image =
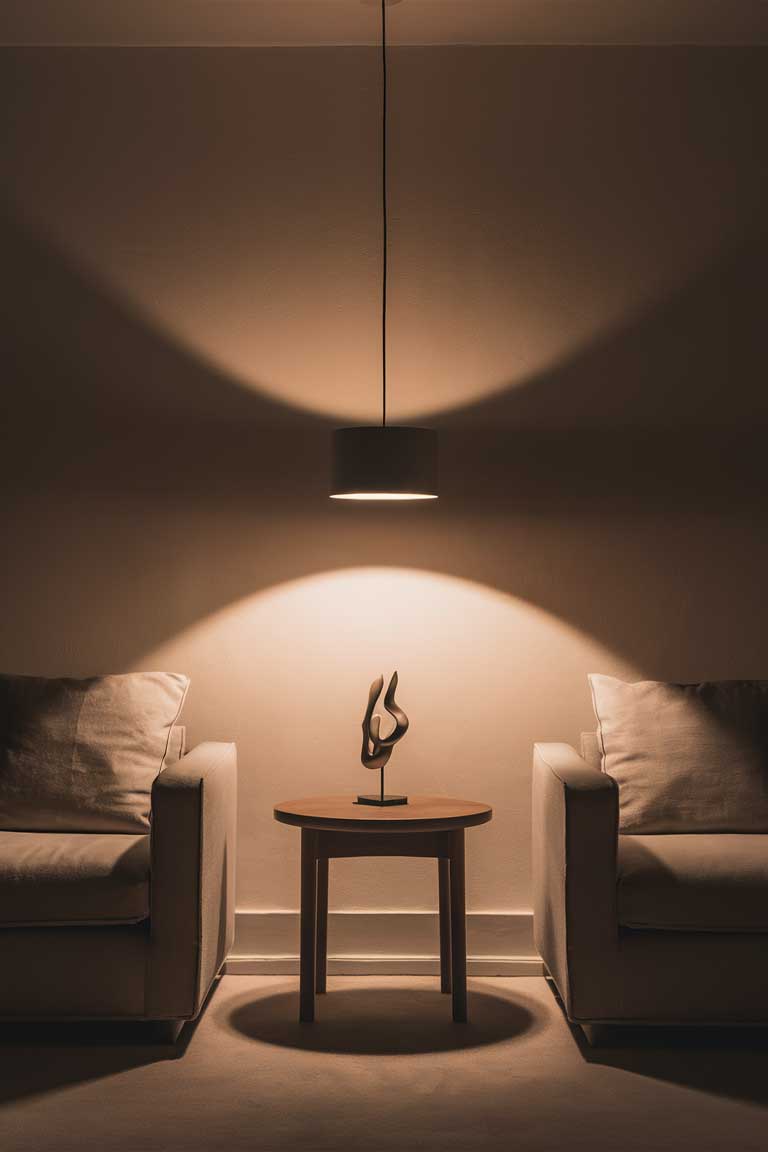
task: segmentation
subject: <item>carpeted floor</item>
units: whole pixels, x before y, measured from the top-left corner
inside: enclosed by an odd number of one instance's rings
[[[4,1152],[43,1152],[76,1149],[86,1152],[187,1152],[247,1149],[257,1152],[344,1150],[575,1150],[636,1152],[768,1149],[768,1036],[765,1031],[653,1031],[612,1037],[616,1044],[591,1051],[568,1026],[547,983],[537,978],[472,980],[469,1025],[452,1025],[449,1001],[429,978],[331,978],[315,1026],[298,1025],[296,980],[234,976],[221,980],[196,1027],[186,1029],[175,1052],[142,1026],[0,1027],[0,1149]]]

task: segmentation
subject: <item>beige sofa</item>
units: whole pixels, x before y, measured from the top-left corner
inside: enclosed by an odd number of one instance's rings
[[[233,743],[203,743],[164,768],[151,787],[151,832],[133,835],[111,832],[0,831],[0,1018],[62,1020],[97,1018],[142,1019],[174,1022],[169,1031],[197,1015],[233,941],[236,796],[236,751]]]
[[[533,860],[536,945],[556,985],[569,1019],[583,1027],[588,1039],[596,1039],[595,1026],[605,1023],[748,1024],[768,1022],[768,833],[711,833],[636,835],[619,834],[618,784],[603,772],[596,734],[583,735],[581,754],[565,743],[535,744],[533,771]]]

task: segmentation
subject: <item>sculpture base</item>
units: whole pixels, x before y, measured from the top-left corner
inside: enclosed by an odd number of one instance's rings
[[[385,795],[383,798],[379,795],[358,795],[356,803],[360,804],[376,806],[390,806],[407,804],[408,801],[407,796],[391,795]]]

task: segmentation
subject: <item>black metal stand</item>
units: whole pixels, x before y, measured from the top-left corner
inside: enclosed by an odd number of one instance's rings
[[[358,795],[356,803],[374,806],[384,806],[403,805],[408,803],[407,796],[397,795],[386,795],[384,789],[384,768],[383,765],[381,769],[380,786],[380,791],[378,795]]]
[[[387,795],[383,797],[371,795],[358,795],[356,803],[365,805],[380,806],[405,805],[408,801],[407,796]]]

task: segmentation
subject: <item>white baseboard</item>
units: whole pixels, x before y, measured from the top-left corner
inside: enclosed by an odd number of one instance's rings
[[[328,956],[328,972],[330,976],[341,975],[416,975],[439,976],[439,961],[437,957],[402,956],[378,957]],[[544,974],[544,966],[540,959],[525,957],[490,958],[484,957],[468,957],[467,968],[468,976],[540,976]],[[226,975],[299,975],[299,956],[273,957],[272,956],[229,956],[222,971]]]
[[[438,917],[436,912],[353,912],[329,912],[329,947],[328,970],[330,975],[439,975]],[[533,947],[532,913],[467,913],[468,974],[493,976],[540,975],[544,972],[542,961]],[[260,974],[297,975],[299,967],[299,913],[295,911],[238,911],[236,919],[236,940],[224,970],[226,974]]]

